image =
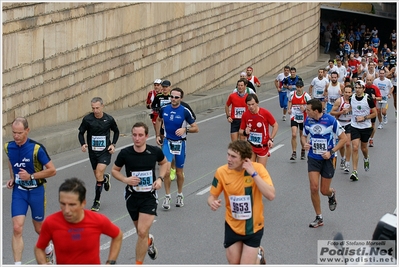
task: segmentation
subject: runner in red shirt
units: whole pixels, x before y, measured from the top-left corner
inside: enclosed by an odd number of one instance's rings
[[[147,109],[151,109],[151,105],[155,98],[157,94],[160,94],[162,90],[162,85],[161,87],[162,80],[160,79],[156,79],[153,84],[153,90],[151,90],[148,94],[146,101],[146,105]],[[155,123],[158,116],[158,111],[154,110],[152,110],[152,112],[150,115],[151,120],[155,131]]]
[[[262,164],[266,167],[268,157],[270,156],[269,148],[273,148],[273,139],[276,135],[278,130],[278,124],[272,114],[267,110],[263,108],[259,107],[259,101],[257,95],[253,94],[249,94],[246,98],[247,109],[244,113],[242,117],[241,122],[239,133],[247,137],[248,142],[252,145],[253,154],[251,160]],[[273,127],[272,134],[269,133],[269,126]]]
[[[352,79],[353,83],[357,83],[356,82],[358,78],[358,67],[360,64],[360,62],[359,61],[355,59],[353,53],[352,55],[351,53],[350,58],[348,61],[348,65],[351,69],[352,73]]]

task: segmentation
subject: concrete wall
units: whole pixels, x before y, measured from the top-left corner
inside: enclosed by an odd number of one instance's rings
[[[60,3],[3,3],[3,107],[3,137],[11,135],[10,123],[17,116],[27,116],[31,128],[60,124],[81,118],[90,111],[89,104],[92,97],[99,96],[103,98],[108,111],[143,104],[155,78],[166,78],[172,81],[172,86],[180,86],[187,94],[204,91],[228,84],[234,84],[243,70],[249,65],[253,66],[255,75],[260,76],[279,72],[285,64],[301,67],[317,60],[319,44],[320,3],[312,3],[137,3],[129,2],[111,3]]]

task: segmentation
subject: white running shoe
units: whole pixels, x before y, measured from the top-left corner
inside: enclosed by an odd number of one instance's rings
[[[383,124],[381,122],[378,127],[378,129],[383,129]]]
[[[383,115],[383,123],[386,124],[388,123],[388,119],[386,114],[384,117]]]

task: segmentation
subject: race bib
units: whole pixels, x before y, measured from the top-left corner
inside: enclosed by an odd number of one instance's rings
[[[252,132],[250,132],[248,139],[252,144],[257,145],[258,145],[262,144],[262,133]]]
[[[160,102],[160,107],[164,107],[162,106],[169,104],[171,101],[168,99],[161,99]]]
[[[130,172],[132,176],[136,176],[141,179],[140,180],[139,184],[137,186],[133,186],[133,189],[137,192],[148,192],[152,190],[153,178],[153,173],[150,169],[149,171]]]
[[[104,136],[92,136],[92,150],[95,151],[103,151],[106,147],[106,137]]]
[[[317,90],[316,93],[317,98],[318,97],[322,96],[324,91],[322,90]]]
[[[245,111],[245,107],[236,107],[234,111],[235,117],[235,118],[239,119],[243,117],[242,116]]]
[[[239,220],[246,220],[252,218],[252,213],[251,198],[249,195],[241,196],[237,196],[231,195],[233,196],[229,196],[230,204],[232,215],[233,218]]]
[[[303,114],[296,114],[294,118],[296,121],[303,121],[304,117]]]
[[[388,97],[386,96],[382,96],[382,100],[378,102],[381,103],[387,103],[387,101]]]
[[[327,141],[326,139],[316,138],[312,138],[312,149],[314,154],[316,154],[321,155],[327,151]]]
[[[169,140],[169,145],[170,153],[174,155],[180,155],[182,150],[182,140],[174,141]]]
[[[37,181],[36,180],[32,180],[26,181],[20,179],[19,174],[15,174],[15,184],[21,185],[24,188],[35,188],[39,185],[37,185]]]

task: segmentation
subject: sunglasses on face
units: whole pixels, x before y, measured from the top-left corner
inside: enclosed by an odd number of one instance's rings
[[[175,96],[171,95],[170,97],[173,99],[178,99],[182,97],[178,96]]]

